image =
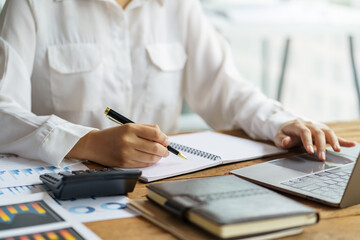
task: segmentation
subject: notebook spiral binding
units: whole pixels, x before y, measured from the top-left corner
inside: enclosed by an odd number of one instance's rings
[[[221,157],[217,155],[206,152],[196,149],[186,146],[176,143],[171,142],[169,145],[177,150],[181,152],[184,152],[189,153],[193,155],[200,156],[200,157],[215,161],[220,160],[221,160]]]

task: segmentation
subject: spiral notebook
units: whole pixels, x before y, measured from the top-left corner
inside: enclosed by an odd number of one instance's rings
[[[279,154],[286,152],[286,150],[280,149],[271,145],[229,135],[208,131],[168,137],[171,143],[170,145],[185,155],[188,159],[184,159],[170,153],[168,157],[162,159],[155,164],[149,167],[138,169],[143,172],[140,178],[142,181],[149,182],[183,174],[189,173],[219,165],[255,159],[267,156]]]

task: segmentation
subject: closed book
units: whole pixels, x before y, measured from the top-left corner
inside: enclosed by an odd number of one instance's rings
[[[172,214],[153,202],[145,199],[140,199],[136,200],[132,200],[127,204],[127,208],[134,212],[139,214],[151,222],[169,232],[178,238],[182,240],[220,240],[221,238],[215,236],[191,223],[184,221],[180,218],[175,218]],[[276,239],[288,236],[299,234],[302,232],[302,228],[301,227],[295,228],[280,230],[254,236],[246,237],[236,237],[236,239],[247,240],[263,240]]]
[[[148,190],[148,198],[173,213],[187,220],[214,235],[221,238],[248,237],[286,229],[296,228],[308,225],[315,224],[319,219],[318,213],[314,210],[272,191],[232,175],[221,176],[189,180],[152,184],[147,186]]]

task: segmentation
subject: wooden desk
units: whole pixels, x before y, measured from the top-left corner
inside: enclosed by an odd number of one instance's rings
[[[320,212],[321,221],[316,225],[304,228],[304,232],[296,236],[284,238],[290,240],[307,239],[342,239],[360,239],[360,204],[346,209],[335,209],[299,198],[285,195],[316,209]],[[88,227],[103,239],[129,239],[134,240],[141,239],[172,240],[176,238],[170,234],[141,217],[133,217],[135,218],[118,219],[107,221],[93,222],[84,224]],[[265,158],[256,160],[226,165],[213,168],[160,181],[161,182],[206,177],[226,174],[235,169],[267,161],[275,158]],[[340,136],[355,141],[360,142],[360,120],[342,123],[333,123],[327,124]],[[133,193],[129,194],[129,198],[134,199],[144,199],[147,193],[146,188],[146,184],[138,182]],[[242,137],[247,137],[242,131],[232,131],[228,133]]]

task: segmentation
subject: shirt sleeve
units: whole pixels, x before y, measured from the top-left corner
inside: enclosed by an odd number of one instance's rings
[[[230,48],[226,42],[219,35],[208,22],[202,11],[199,1],[189,0],[187,10],[188,14],[187,19],[187,47],[188,61],[186,66],[184,90],[185,94],[185,98],[192,110],[196,112],[214,129],[227,129],[242,128],[247,134],[253,138],[268,140],[273,140],[277,132],[282,124],[287,121],[298,119],[299,117],[284,110],[280,103],[274,100],[267,98],[262,92],[240,76],[234,64]]]
[[[36,43],[36,18],[34,17],[30,1],[16,0],[6,1],[0,19],[0,124],[1,128],[0,141],[0,152],[17,154],[25,158],[40,160],[56,165],[58,165],[81,137],[93,129],[68,122],[54,115],[46,116],[38,116],[31,112],[31,75],[35,55]]]

